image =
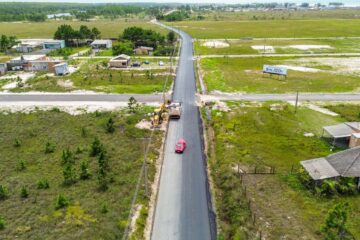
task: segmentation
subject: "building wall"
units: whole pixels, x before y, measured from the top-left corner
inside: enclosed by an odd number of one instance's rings
[[[128,66],[130,62],[131,61],[122,60],[124,61],[120,60],[116,60],[114,61],[110,61],[109,64],[110,67],[120,68],[124,68],[128,67]]]
[[[349,144],[349,148],[353,148],[359,146],[360,146],[360,138],[358,138],[353,135],[351,135]]]

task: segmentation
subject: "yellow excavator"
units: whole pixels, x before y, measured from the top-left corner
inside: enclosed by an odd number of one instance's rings
[[[159,128],[164,119],[166,115],[167,108],[165,103],[163,103],[160,107],[160,108],[155,109],[151,118],[151,123],[153,128]]]

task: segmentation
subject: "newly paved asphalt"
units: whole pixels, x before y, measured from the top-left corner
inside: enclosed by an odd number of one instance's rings
[[[180,61],[173,94],[173,101],[182,101],[183,111],[181,119],[170,121],[165,148],[165,153],[155,214],[152,236],[152,240],[210,240],[210,229],[206,190],[206,180],[201,145],[199,115],[195,102],[195,94],[196,90],[193,60],[192,38],[185,33],[180,32],[182,43]],[[174,153],[176,141],[182,137],[188,142],[188,147],[183,154],[178,154]]]

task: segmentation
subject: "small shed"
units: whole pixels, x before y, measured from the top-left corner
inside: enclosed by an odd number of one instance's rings
[[[63,40],[49,40],[44,42],[43,43],[43,49],[58,49],[65,48],[65,41]]]
[[[7,71],[7,64],[5,63],[0,63],[0,75],[4,75]]]
[[[134,49],[134,53],[138,55],[153,55],[154,48],[151,47],[141,46],[139,47],[138,47]]]
[[[25,53],[29,53],[33,51],[34,51],[34,50],[36,46],[35,46],[28,44],[19,44],[15,47],[17,52]]]
[[[345,146],[349,145],[350,139],[353,133],[360,133],[360,122],[347,122],[339,124],[328,126],[323,127],[323,132],[322,137],[330,136],[330,139],[332,139],[332,144],[335,145]]]
[[[56,75],[58,75],[59,76],[68,74],[69,72],[68,64],[65,62],[57,64],[54,66],[55,74]]]
[[[118,68],[125,68],[129,67],[130,63],[130,56],[123,54],[120,55],[113,58],[109,61],[109,67]]]
[[[106,49],[104,48],[108,49],[112,47],[112,41],[110,40],[96,40],[94,41],[90,44],[93,49]]]

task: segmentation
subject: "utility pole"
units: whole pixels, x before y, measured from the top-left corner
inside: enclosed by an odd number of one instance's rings
[[[295,108],[295,113],[297,113],[298,103],[298,99],[299,91],[297,91],[296,95]]]

